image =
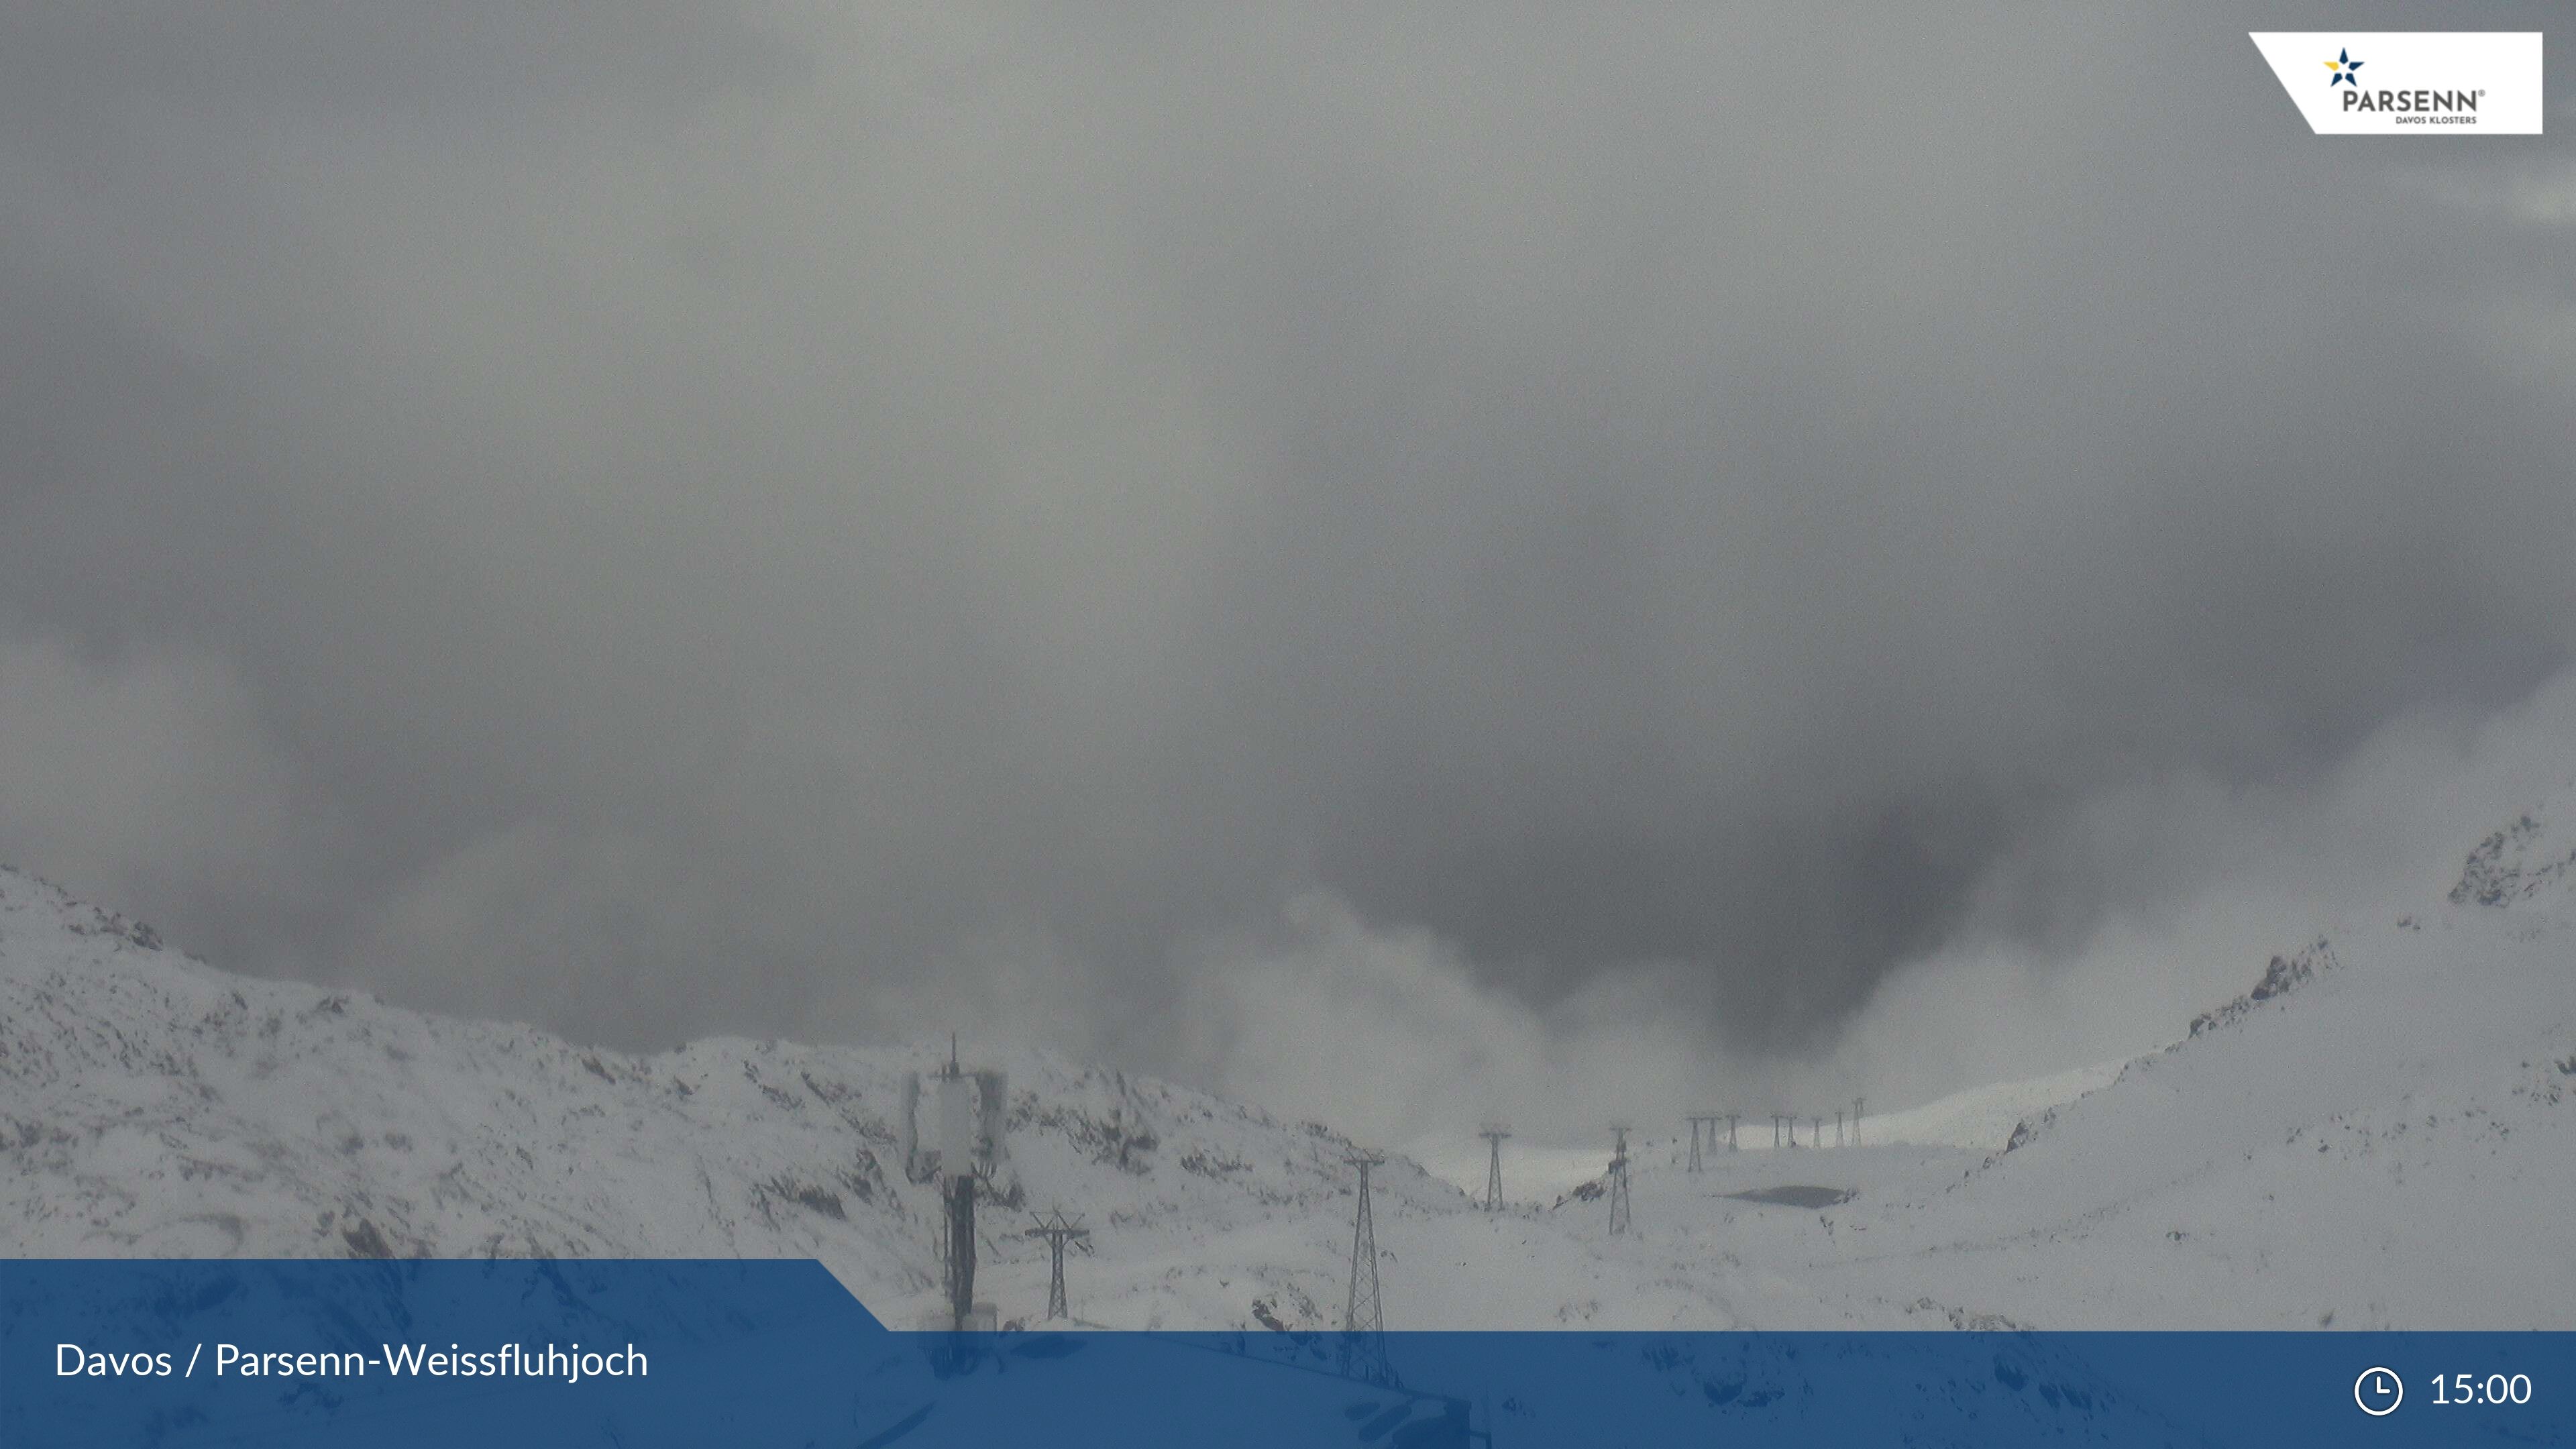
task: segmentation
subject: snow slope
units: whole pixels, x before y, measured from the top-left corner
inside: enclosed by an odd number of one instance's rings
[[[1506,1150],[1513,1206],[1489,1217],[1455,1183],[1482,1188],[1482,1143],[1434,1176],[1401,1157],[1377,1173],[1377,1231],[1389,1327],[2576,1326],[2576,885],[2573,790],[2477,844],[2458,878],[2255,971],[2246,997],[2184,1024],[2175,1045],[2121,1066],[1979,1090],[1873,1121],[1863,1148],[1717,1153],[1699,1175],[1683,1170],[1678,1124],[1636,1140],[1633,1236],[1607,1236],[1600,1149]],[[905,1181],[894,1144],[902,1072],[935,1064],[940,1051],[709,1041],[648,1058],[589,1051],[525,1027],[427,1017],[355,995],[219,973],[29,877],[0,870],[0,1248],[29,1255],[775,1255],[819,1258],[890,1322],[927,1315],[936,1265],[933,1189]],[[1096,1325],[1306,1330],[1338,1324],[1353,1206],[1343,1137],[1174,1086],[969,1042],[968,1058],[1010,1072],[1012,1149],[1026,1209],[1060,1204],[1089,1220],[1096,1252],[1070,1268],[1076,1315]],[[981,1291],[1013,1319],[1044,1305],[1044,1249],[1015,1235],[1025,1215],[992,1205],[984,1212]],[[1783,1186],[1851,1194],[1822,1210],[1747,1198]]]
[[[21,1255],[732,1255],[818,1257],[872,1304],[901,1300],[933,1282],[935,1189],[903,1180],[895,1119],[904,1070],[933,1066],[942,1053],[712,1040],[649,1058],[584,1049],[524,1026],[443,1019],[308,985],[234,977],[162,948],[152,933],[22,874],[0,870],[0,1242]],[[1343,1188],[1345,1140],[1175,1087],[1012,1051],[991,1062],[1011,1073],[1013,1152],[1027,1202],[1062,1200],[1088,1213],[1107,1239],[1181,1223],[1191,1233],[1331,1216]],[[1455,1203],[1456,1193],[1401,1162],[1380,1172],[1381,1192],[1394,1203]],[[993,1257],[1014,1258],[1025,1213],[988,1212]]]
[[[1919,1106],[1869,1117],[1865,1137],[1872,1144],[1947,1147],[1988,1151],[2004,1148],[2022,1121],[2071,1102],[2117,1079],[2127,1061],[2111,1061],[2042,1077],[2009,1081],[1963,1090]],[[1508,1149],[1505,1196],[1515,1203],[1551,1204],[1602,1178],[1609,1154],[1609,1145],[1536,1145],[1516,1140]],[[1436,1133],[1407,1144],[1407,1154],[1433,1176],[1481,1202],[1489,1166],[1488,1146],[1480,1137]],[[1631,1142],[1639,1167],[1652,1157],[1671,1167],[1687,1161],[1688,1134],[1641,1134]],[[1774,1151],[1767,1115],[1738,1120],[1736,1136],[1740,1153]],[[1803,1147],[1813,1127],[1803,1118],[1798,1127]],[[1723,1150],[1723,1125],[1707,1150]]]
[[[2528,822],[2479,844],[2450,895],[2359,924],[2271,964],[2245,997],[2197,1020],[2185,1040],[2128,1064],[2113,1083],[2017,1127],[2010,1146],[1940,1184],[1878,1194],[1770,1233],[1763,1255],[1788,1264],[1803,1292],[1784,1319],[1824,1324],[1883,1316],[2060,1327],[2576,1327],[2576,1031],[2576,907],[2565,836]],[[2538,819],[2576,818],[2576,792],[2563,792]]]
[[[1916,1107],[1869,1118],[1865,1140],[1878,1143],[1965,1147],[1991,1150],[2003,1148],[2024,1119],[2072,1102],[2116,1080],[2126,1062],[2108,1062],[2050,1075],[1965,1090]]]
[[[919,1322],[938,1305],[936,1189],[904,1180],[897,1143],[902,1073],[942,1061],[946,1046],[871,1050],[713,1039],[649,1058],[584,1049],[525,1026],[445,1019],[390,1007],[365,995],[228,975],[162,947],[152,932],[22,874],[0,870],[0,1247],[30,1256],[786,1256],[819,1258],[889,1323]],[[1032,1210],[1061,1205],[1087,1218],[1098,1253],[1077,1263],[1076,1313],[1100,1325],[1312,1329],[1338,1323],[1344,1297],[1352,1191],[1347,1138],[1161,1082],[1082,1067],[1033,1051],[976,1052],[968,1058],[1009,1072],[1011,1152],[1022,1205],[983,1210],[980,1289],[1011,1318],[1045,1306],[1045,1249],[1019,1236]],[[1456,1292],[1390,1304],[1395,1327],[1590,1320],[1645,1326],[1724,1320],[1708,1302],[1634,1285],[1597,1312],[1601,1275],[1578,1238],[1484,1220],[1458,1192],[1400,1157],[1374,1174],[1376,1212],[1390,1265],[1423,1253],[1461,1265]]]

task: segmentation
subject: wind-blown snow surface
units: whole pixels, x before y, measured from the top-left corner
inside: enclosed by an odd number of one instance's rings
[[[1923,1105],[1869,1118],[1865,1140],[1876,1143],[1958,1147],[1993,1150],[2007,1146],[2015,1129],[2028,1118],[2072,1102],[2116,1080],[2126,1063],[2108,1062],[2032,1079],[2007,1082],[1958,1092]]]
[[[2576,813],[2570,797],[2478,844],[2461,877],[2249,974],[2249,995],[2202,1017],[2176,1045],[2117,1068],[1982,1090],[1876,1122],[1867,1147],[1716,1153],[1704,1174],[1684,1171],[1679,1122],[1636,1139],[1635,1235],[1613,1239],[1581,1153],[1505,1153],[1515,1205],[1495,1216],[1403,1158],[1377,1173],[1377,1231],[1389,1327],[2524,1327],[2576,1327],[2576,873],[2552,822]],[[895,1147],[901,1073],[936,1061],[934,1051],[709,1041],[650,1058],[588,1051],[525,1027],[434,1018],[310,986],[232,977],[164,949],[145,931],[18,873],[0,875],[0,1247],[25,1255],[773,1255],[818,1257],[891,1322],[927,1314],[936,1262],[933,1189],[904,1181]],[[1077,1315],[1107,1326],[1312,1329],[1338,1323],[1352,1208],[1343,1138],[1180,1088],[969,1043],[968,1056],[1010,1072],[1012,1154],[1028,1208],[1059,1204],[1088,1218],[1097,1252],[1069,1267]],[[1014,1235],[1025,1215],[987,1205],[981,1291],[1013,1319],[1044,1305],[1044,1249]],[[1851,1192],[1821,1211],[1741,1197],[1785,1185]],[[1483,1146],[1443,1170],[1481,1187]]]

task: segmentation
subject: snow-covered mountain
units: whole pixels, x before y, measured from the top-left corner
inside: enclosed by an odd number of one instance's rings
[[[1689,1174],[1673,1131],[1643,1133],[1634,1149],[1635,1234],[1615,1239],[1575,1157],[1506,1155],[1517,1203],[1494,1216],[1403,1157],[1377,1173],[1377,1231],[1389,1327],[2576,1326],[2576,882],[2573,790],[2476,845],[2456,885],[2275,959],[2242,999],[2176,1026],[2176,1044],[2118,1067],[1990,1088],[1882,1119],[1864,1148],[1726,1152]],[[0,870],[0,1249],[27,1255],[813,1256],[897,1324],[929,1314],[937,1263],[934,1189],[906,1180],[898,1148],[903,1073],[933,1067],[945,1051],[708,1041],[647,1058],[583,1049],[527,1027],[430,1017],[353,994],[224,974],[162,946],[152,933],[24,875]],[[1072,1268],[1075,1313],[1097,1325],[1305,1330],[1338,1323],[1353,1203],[1343,1137],[1168,1084],[968,1043],[968,1058],[1009,1072],[1010,1147],[1025,1210],[1060,1205],[1087,1218],[1096,1252]],[[1008,1319],[1043,1308],[1046,1268],[1020,1210],[984,1211],[981,1289]]]
[[[2448,898],[2401,904],[2270,963],[2246,995],[2194,1020],[2184,1040],[2128,1063],[2109,1085],[2023,1121],[2004,1150],[1954,1174],[1955,1180],[1879,1198],[1877,1211],[1838,1211],[1825,1236],[1871,1234],[1866,1251],[1798,1240],[1801,1277],[1830,1321],[1921,1293],[1914,1316],[2054,1327],[2576,1327],[2576,1043],[2576,883],[2564,836],[2537,822],[2576,819],[2576,788],[2476,846]]]
[[[715,1039],[649,1058],[585,1049],[525,1026],[447,1019],[390,1007],[367,996],[225,974],[164,947],[149,929],[79,903],[34,877],[0,870],[0,1246],[32,1256],[786,1256],[819,1258],[880,1312],[924,1293],[936,1278],[936,1187],[906,1181],[898,1144],[904,1072],[935,1067],[945,1050],[868,1050]],[[1106,1243],[1214,1236],[1254,1224],[1330,1222],[1347,1209],[1346,1139],[1167,1084],[1076,1067],[1037,1052],[978,1058],[1010,1075],[1010,1150],[1027,1207],[1061,1204],[1088,1215]],[[1400,1161],[1377,1174],[1389,1206],[1459,1207],[1459,1194]],[[1026,1213],[993,1206],[985,1213],[986,1258],[1004,1275],[1029,1255]],[[1321,1282],[1240,1274],[1245,1323],[1255,1282],[1311,1325]]]

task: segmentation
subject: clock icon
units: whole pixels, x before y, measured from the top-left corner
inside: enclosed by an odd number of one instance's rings
[[[2402,1382],[2394,1371],[2385,1367],[2372,1367],[2362,1372],[2355,1382],[2354,1395],[2356,1403],[2365,1414],[2375,1417],[2385,1416],[2395,1411],[2403,1401]]]

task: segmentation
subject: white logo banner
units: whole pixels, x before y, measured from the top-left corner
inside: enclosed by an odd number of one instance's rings
[[[2316,134],[2541,134],[2543,114],[2543,35],[2537,32],[2252,32],[2250,37]]]

